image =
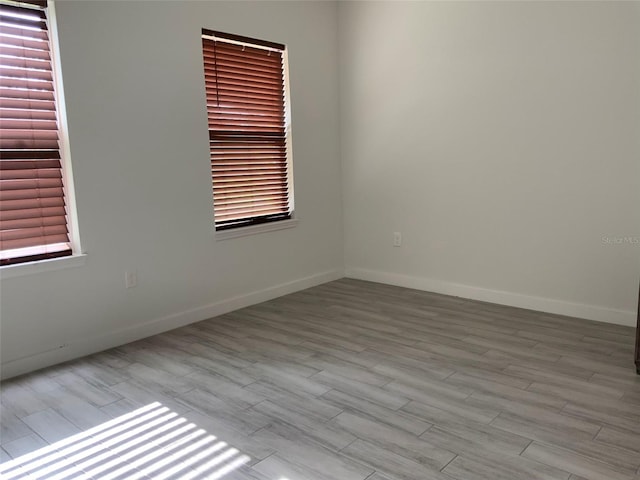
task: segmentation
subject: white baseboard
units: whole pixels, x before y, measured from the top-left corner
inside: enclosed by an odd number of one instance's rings
[[[174,314],[122,329],[103,335],[85,339],[50,350],[10,361],[2,364],[2,379],[5,379],[121,345],[200,321],[224,314],[239,309],[344,277],[344,270],[338,269],[306,277],[253,292]]]
[[[346,272],[339,269],[314,275],[174,314],[99,336],[64,345],[58,348],[2,363],[1,378],[5,379],[121,345],[239,309],[344,277],[359,279],[511,306],[551,313],[621,325],[634,326],[636,321],[636,312],[569,302],[453,283],[427,278],[356,268],[347,268]]]
[[[616,309],[533,296],[454,283],[422,277],[417,277],[380,271],[346,267],[345,277],[376,282],[459,297],[556,314],[627,326],[636,326],[636,312]]]

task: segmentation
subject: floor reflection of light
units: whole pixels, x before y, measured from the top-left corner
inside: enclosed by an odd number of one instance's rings
[[[102,454],[77,464],[80,469],[92,475],[96,475],[117,467],[135,457],[156,447],[155,442],[148,442],[137,448],[132,448],[144,442],[145,442],[158,434],[174,428],[185,422],[184,419],[180,419],[152,430],[134,440],[128,442],[113,449],[109,449]],[[160,441],[166,441],[178,438],[175,430],[161,437]],[[130,448],[134,449],[125,453]],[[99,478],[105,478],[101,474]],[[100,464],[101,460],[105,462]],[[195,429],[195,426],[190,427]],[[57,478],[51,480],[58,480]]]
[[[130,413],[122,416],[76,435],[67,438],[48,446],[26,454],[16,459],[0,465],[0,473],[6,476],[12,471],[19,469],[20,465],[27,463],[32,467],[35,468],[50,462],[57,456],[61,457],[86,448],[95,443],[96,439],[100,439],[111,435],[111,432],[118,433],[131,426],[148,420],[162,413],[168,412],[170,410],[164,407],[160,408],[160,404],[154,403]],[[141,415],[153,409],[156,410],[144,415]],[[135,420],[127,421],[140,415],[141,416]]]
[[[78,478],[109,480],[117,478],[137,479],[150,477],[160,480],[176,475],[185,480],[195,480],[199,478],[220,479],[249,461],[250,457],[229,446],[160,404],[156,402],[142,408],[7,462],[0,464],[0,478],[8,480],[16,480],[20,478],[59,480]]]
[[[131,480],[148,477],[154,472],[160,472],[164,473],[166,467],[177,461],[183,456],[204,446],[213,442],[214,438],[210,436],[198,440],[198,434],[185,437],[175,449],[172,447],[169,451],[161,450],[152,455],[152,457],[163,456],[164,458],[151,464],[145,468],[139,469],[154,458],[144,458],[138,461],[135,466],[141,471],[132,474],[129,478]],[[181,450],[179,450],[180,445],[189,443],[189,445]],[[174,453],[170,453],[174,450],[178,450]],[[226,446],[226,444],[220,447]]]

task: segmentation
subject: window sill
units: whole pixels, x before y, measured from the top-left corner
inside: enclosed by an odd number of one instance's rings
[[[0,280],[10,278],[52,271],[83,266],[86,262],[87,254],[79,254],[70,256],[11,265],[4,266],[0,267]]]
[[[215,234],[215,240],[218,241],[247,236],[285,229],[292,228],[298,225],[298,219],[292,218],[294,219],[283,220],[267,223],[226,230],[216,231]]]

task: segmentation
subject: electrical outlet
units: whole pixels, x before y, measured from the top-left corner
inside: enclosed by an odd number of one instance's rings
[[[130,288],[137,286],[137,272],[135,271],[129,271],[125,272],[125,286],[127,289]]]
[[[393,246],[396,247],[400,247],[402,243],[402,237],[400,232],[394,232],[393,235]]]

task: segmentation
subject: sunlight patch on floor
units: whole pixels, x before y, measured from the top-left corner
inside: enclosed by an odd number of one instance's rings
[[[151,478],[161,480],[176,478],[183,480],[209,479],[214,480],[220,479],[249,461],[249,457],[157,402],[144,407],[52,444],[6,462],[0,465],[0,476],[3,480],[34,479],[61,480],[74,479],[94,479],[107,480],[124,479],[131,480]]]

